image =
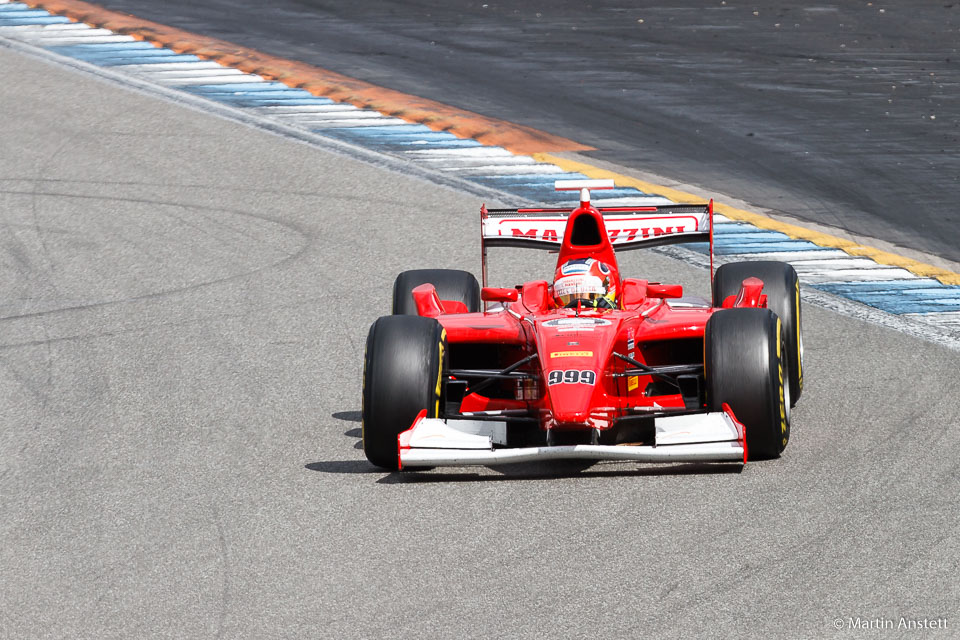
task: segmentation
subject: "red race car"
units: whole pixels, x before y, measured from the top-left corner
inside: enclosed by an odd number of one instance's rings
[[[376,467],[408,470],[441,466],[490,465],[548,459],[631,460],[641,462],[732,462],[779,457],[789,439],[791,406],[801,397],[803,377],[799,283],[795,270],[786,263],[763,261],[730,263],[713,270],[713,204],[597,208],[590,203],[590,189],[613,188],[613,181],[557,181],[557,190],[580,190],[580,205],[574,209],[481,209],[482,288],[471,273],[454,270],[413,270],[398,275],[393,290],[393,315],[378,318],[369,331],[364,362],[362,425],[364,453]],[[621,277],[615,252],[678,242],[710,242],[713,302],[682,296],[682,286]],[[486,287],[487,248],[495,246],[531,247],[559,251],[554,281],[534,281],[512,288]]]

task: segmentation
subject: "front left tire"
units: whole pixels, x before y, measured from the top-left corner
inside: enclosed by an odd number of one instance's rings
[[[398,446],[398,435],[412,426],[413,421],[422,410],[426,410],[428,418],[440,417],[446,352],[446,333],[436,319],[407,315],[384,316],[375,321],[368,334],[364,362],[362,401],[362,439],[364,452],[368,460],[376,466],[392,470],[399,469]]]

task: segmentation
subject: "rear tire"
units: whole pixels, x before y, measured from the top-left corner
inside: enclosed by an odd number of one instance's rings
[[[446,348],[446,332],[435,319],[402,315],[381,317],[372,325],[367,339],[364,366],[362,400],[362,439],[364,452],[369,461],[377,466],[393,470],[398,470],[398,435],[410,427],[418,414],[425,409],[429,418],[439,417],[440,411]]]
[[[788,443],[790,431],[789,414],[789,385],[783,384],[787,361],[786,346],[781,319],[769,309],[746,308],[716,311],[708,320],[705,330],[705,373],[709,411],[721,411],[724,403],[728,404],[737,418],[745,427],[748,455],[751,460],[777,458]]]
[[[423,269],[404,271],[396,278],[393,291],[393,315],[417,315],[417,308],[412,296],[412,290],[421,284],[430,283],[434,285],[441,300],[450,300],[465,303],[468,312],[476,312],[480,310],[480,286],[474,275],[466,271],[445,269]]]
[[[749,261],[726,264],[716,270],[713,281],[713,307],[721,307],[727,297],[738,293],[743,280],[749,277],[756,277],[764,282],[763,292],[767,297],[767,308],[773,310],[781,319],[790,361],[789,378],[791,406],[795,406],[801,396],[803,388],[803,350],[799,280],[794,268],[787,263],[775,261]]]

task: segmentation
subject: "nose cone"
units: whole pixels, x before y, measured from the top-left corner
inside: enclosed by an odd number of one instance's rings
[[[603,405],[603,374],[617,334],[619,322],[612,314],[575,315],[564,310],[542,322],[538,328],[540,356],[547,384],[547,403],[552,416],[553,427],[560,429],[582,429],[594,426],[591,416],[599,405]]]
[[[590,416],[595,385],[590,385],[580,383],[565,386],[562,390],[555,388],[551,390],[550,398],[553,417],[557,428],[561,429],[582,428],[588,426],[588,420]]]

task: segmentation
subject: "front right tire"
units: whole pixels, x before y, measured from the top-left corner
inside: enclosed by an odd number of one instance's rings
[[[704,337],[704,362],[708,407],[710,411],[721,411],[724,403],[728,405],[745,428],[748,459],[753,460],[777,458],[788,443],[790,433],[789,410],[789,384],[786,377],[788,355],[781,319],[769,309],[755,308],[739,308],[715,311],[707,322]]]

